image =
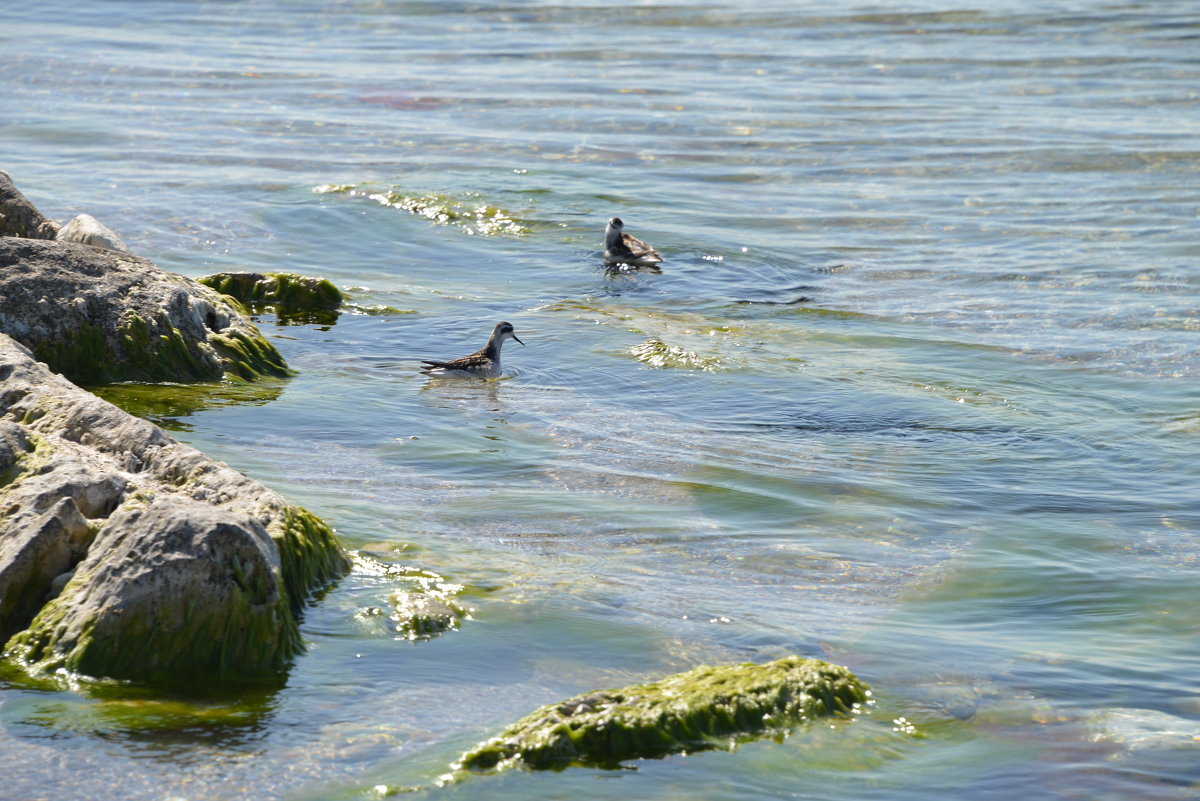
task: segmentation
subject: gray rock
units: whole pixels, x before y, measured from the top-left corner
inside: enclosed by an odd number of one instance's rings
[[[0,237],[0,333],[8,334],[31,349],[39,359],[74,381],[87,384],[120,381],[216,381],[226,376],[249,380],[266,375],[288,375],[285,361],[232,300],[189,278],[162,270],[149,261],[128,254],[75,243]]]
[[[58,224],[44,217],[36,208],[15,186],[7,173],[0,170],[0,236],[8,236],[41,239],[54,239],[59,229]]]
[[[55,375],[11,338],[0,334],[0,633],[11,636],[3,652],[37,674],[64,670],[84,675],[163,682],[260,676],[280,669],[301,646],[295,617],[311,591],[348,570],[348,559],[325,524],[264,486]]]
[[[74,242],[126,253],[130,252],[128,248],[116,233],[90,215],[81,214],[71,220],[59,230],[55,237],[57,241]]]

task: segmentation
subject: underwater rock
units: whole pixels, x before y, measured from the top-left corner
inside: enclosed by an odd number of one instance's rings
[[[1108,708],[1098,710],[1087,716],[1087,721],[1094,730],[1092,738],[1094,742],[1110,743],[1119,746],[1126,752],[1149,750],[1187,749],[1193,752],[1200,739],[1200,727],[1195,720],[1170,714],[1159,710],[1131,708]]]
[[[7,173],[0,170],[0,236],[7,236],[38,239],[54,239],[59,230],[58,224],[44,217],[37,209],[15,186]]]
[[[788,657],[761,665],[747,664],[719,667],[703,666],[650,683],[580,695],[563,702],[544,706],[462,756],[455,769],[485,770],[521,766],[534,769],[558,769],[573,765],[614,767],[625,760],[728,747],[732,741],[766,735],[781,735],[798,724],[820,716],[851,712],[869,697],[869,689],[846,668],[811,659]]]
[[[57,241],[74,242],[126,253],[130,252],[128,248],[116,233],[90,215],[81,214],[71,220],[59,230],[55,238]]]
[[[228,377],[250,380],[264,376],[283,376],[290,373],[281,355],[238,308],[219,293],[188,278],[162,270],[148,260],[120,252],[75,243],[15,238],[0,238],[0,330],[30,348],[39,359],[77,383],[100,383],[122,381],[213,381]]]
[[[630,348],[630,352],[639,360],[655,368],[678,368],[717,371],[725,368],[720,358],[702,356],[674,345],[669,345],[658,339],[653,338]]]
[[[422,592],[398,592],[391,596],[393,611],[392,617],[396,630],[412,639],[423,639],[458,627],[461,620],[467,616],[467,611],[451,599],[438,594]]]
[[[54,374],[11,338],[0,334],[0,633],[9,638],[3,653],[38,674],[64,670],[89,676],[167,683],[265,677],[282,668],[301,646],[296,617],[311,592],[348,571],[350,561],[325,523],[260,484]]]
[[[343,301],[343,293],[328,280],[288,273],[225,272],[202,277],[199,282],[252,308],[271,307],[281,316],[321,312],[335,312]]]

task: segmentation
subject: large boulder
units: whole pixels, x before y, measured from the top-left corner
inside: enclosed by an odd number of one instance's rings
[[[214,381],[229,377],[248,380],[266,375],[283,376],[289,372],[281,355],[248,319],[240,305],[218,292],[191,279],[162,270],[147,260],[125,253],[79,243],[0,237],[0,331],[21,342],[54,370],[81,384],[94,384],[118,381]]]
[[[9,638],[3,652],[35,673],[71,672],[88,676],[170,683],[261,677],[278,672],[301,647],[296,617],[311,592],[348,570],[348,559],[326,524],[269,489],[54,374],[11,338],[0,334],[0,635]]]
[[[790,728],[818,717],[854,711],[869,698],[869,689],[846,668],[811,659],[792,656],[761,665],[702,666],[646,684],[584,694],[559,703],[544,706],[463,755],[455,767],[459,770],[492,770],[515,766],[537,769],[559,769],[573,765],[614,767],[624,760],[726,747],[737,740],[770,734],[785,734]]]
[[[6,172],[0,170],[0,236],[7,236],[40,239],[54,239],[59,231],[58,224],[44,217],[32,203],[17,189]]]

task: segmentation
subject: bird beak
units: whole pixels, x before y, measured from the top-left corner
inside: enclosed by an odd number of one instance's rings
[[[514,340],[523,345],[524,346],[525,345],[514,333],[512,336]]]

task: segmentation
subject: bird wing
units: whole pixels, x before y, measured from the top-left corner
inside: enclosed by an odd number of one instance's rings
[[[629,255],[640,257],[660,257],[655,249],[633,236],[628,234],[623,234],[622,239],[622,244],[629,251]]]
[[[421,364],[429,366],[421,369],[434,369],[438,368],[449,369],[466,369],[483,364],[487,362],[486,347],[472,354],[456,359],[448,361],[421,360]]]

